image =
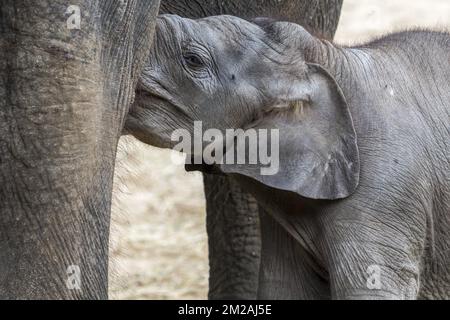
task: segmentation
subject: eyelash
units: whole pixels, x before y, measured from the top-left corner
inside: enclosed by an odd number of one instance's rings
[[[185,50],[182,54],[183,63],[182,64],[185,71],[193,77],[199,79],[205,79],[211,77],[211,69],[210,71],[211,62],[209,59],[205,59],[202,55],[195,51],[205,51],[205,49],[199,48],[193,48],[196,50],[192,50],[192,46],[189,50]],[[192,58],[199,60],[191,64],[187,60]],[[206,51],[203,55],[207,55]]]
[[[205,64],[201,57],[200,58],[197,54],[191,53],[185,53],[183,56],[184,61],[189,65],[192,67],[201,67],[205,65]]]

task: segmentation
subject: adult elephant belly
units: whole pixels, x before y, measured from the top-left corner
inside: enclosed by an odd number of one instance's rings
[[[242,0],[215,1],[213,0],[162,0],[161,3],[160,13],[176,14],[185,17],[194,19],[208,16],[221,15],[227,14],[249,19],[257,17],[268,17],[280,20],[294,22],[300,24],[313,32],[317,35],[324,37],[332,38],[337,28],[341,11],[343,0],[255,0],[252,1]]]
[[[261,242],[258,204],[254,198],[243,190],[229,177],[204,173],[204,183],[206,199],[210,273],[209,282],[209,299],[235,298],[240,299],[257,299],[261,254]],[[227,14],[249,19],[260,17],[267,17],[294,22],[304,26],[314,33],[323,37],[332,38],[336,30],[342,6],[343,0],[257,0],[253,1],[243,0],[216,1],[208,0],[162,0],[161,4],[160,13],[175,14],[190,18],[201,18],[207,16]]]

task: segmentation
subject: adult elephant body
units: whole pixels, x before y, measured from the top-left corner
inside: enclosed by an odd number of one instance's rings
[[[257,297],[261,246],[258,208],[257,203],[251,195],[243,191],[235,181],[229,177],[204,173],[204,182],[207,207],[207,226],[209,246],[210,275],[209,288],[209,298],[213,299],[230,298],[252,299]],[[185,0],[162,0],[160,13],[169,13],[191,18],[198,18],[215,15],[227,14],[250,19],[263,16],[295,22],[307,27],[310,31],[323,37],[332,38],[336,30],[339,18],[343,0],[296,0],[259,0],[255,1],[237,0],[222,1],[204,0],[193,1]]]
[[[107,298],[108,239],[113,175],[116,147],[144,60],[150,49],[159,1],[72,1],[70,8],[67,1],[15,1],[3,0],[0,6],[0,254],[0,298],[38,298],[43,299],[66,298]]]
[[[254,0],[250,1],[240,0],[229,0],[225,1],[211,0],[199,0],[195,1],[187,0],[162,0],[161,3],[160,13],[166,13],[175,14],[189,18],[199,18],[209,16],[228,14],[248,19],[252,19],[258,17],[269,17],[274,19],[299,23],[312,31],[317,35],[325,37],[332,38],[336,30],[340,15],[343,0],[282,0]]]

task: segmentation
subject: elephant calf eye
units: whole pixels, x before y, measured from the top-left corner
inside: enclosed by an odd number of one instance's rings
[[[204,66],[203,60],[197,55],[196,54],[188,53],[186,54],[184,54],[183,58],[186,64],[190,67],[194,68],[198,68]]]

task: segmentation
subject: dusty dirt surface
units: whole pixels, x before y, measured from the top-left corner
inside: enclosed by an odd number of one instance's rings
[[[203,299],[207,297],[208,268],[205,223],[205,206],[201,176],[197,173],[186,173],[181,165],[174,164],[172,160],[172,152],[146,146],[131,138],[123,138],[120,143],[118,161],[116,170],[111,240],[110,283],[110,296],[114,299]],[[346,44],[361,42],[385,33],[415,27],[424,27],[442,30],[450,26],[450,0],[344,0],[344,7],[335,42]]]

